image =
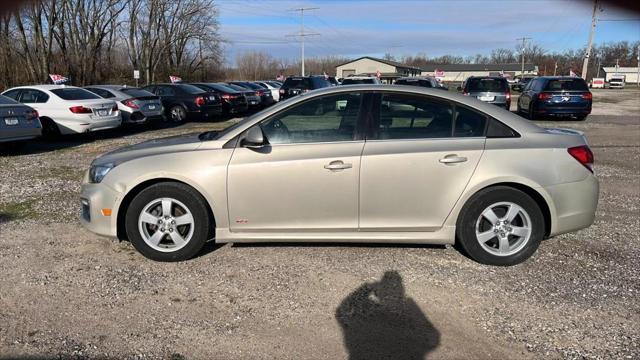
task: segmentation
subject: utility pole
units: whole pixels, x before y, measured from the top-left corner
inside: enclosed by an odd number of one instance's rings
[[[524,76],[524,72],[525,54],[525,44],[527,40],[531,40],[533,38],[527,37],[522,37],[515,40],[518,41],[522,40],[521,56],[522,60],[521,75],[520,74],[521,77]]]
[[[307,11],[320,9],[317,7],[302,7],[300,8],[291,9],[290,11],[295,11],[300,12],[300,20],[301,18],[300,27],[300,32],[297,34],[287,35],[287,37],[299,37],[301,44],[301,75],[305,77],[305,37],[310,36],[318,36],[321,34],[315,33],[311,33],[305,32],[304,25],[304,12]]]
[[[592,49],[593,39],[596,27],[597,22],[597,18],[598,0],[594,0],[594,3],[592,17],[592,21],[590,33],[586,52],[583,64],[582,73],[582,78],[586,80],[590,54]]]
[[[640,87],[640,44],[637,49],[637,87]]]
[[[597,72],[596,78],[599,78],[600,69],[601,65],[601,61],[600,57],[597,57],[598,61]]]
[[[556,74],[558,66],[557,61],[555,61],[554,68],[554,72],[553,76],[556,76]]]

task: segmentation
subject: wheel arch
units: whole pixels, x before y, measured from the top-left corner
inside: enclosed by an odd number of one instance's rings
[[[201,196],[206,206],[208,214],[213,223],[213,226],[210,230],[209,239],[213,238],[215,234],[216,220],[212,207],[208,199],[197,188],[186,182],[173,178],[162,177],[160,178],[155,178],[140,182],[128,191],[118,206],[116,225],[116,234],[118,239],[122,240],[126,240],[126,231],[125,226],[126,210],[131,203],[135,196],[148,187],[158,183],[170,182],[179,183],[188,186]]]

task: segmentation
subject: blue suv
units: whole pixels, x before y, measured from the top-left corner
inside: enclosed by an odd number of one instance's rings
[[[567,117],[572,116],[579,120],[583,120],[590,114],[592,107],[592,94],[589,90],[587,83],[582,78],[574,77],[538,77],[530,81],[524,89],[518,100],[517,109],[518,113],[523,115],[530,119],[550,116]]]

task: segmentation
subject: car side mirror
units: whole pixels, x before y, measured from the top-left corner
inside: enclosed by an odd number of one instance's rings
[[[456,89],[458,90],[456,91],[462,91],[462,87],[460,86],[459,85]]]
[[[241,142],[241,146],[250,148],[254,148],[261,147],[265,145],[265,139],[262,130],[259,125],[257,125],[250,128],[247,132],[244,138]]]

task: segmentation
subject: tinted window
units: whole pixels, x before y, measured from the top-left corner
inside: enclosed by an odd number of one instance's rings
[[[372,79],[358,79],[346,78],[348,79],[344,79],[342,83],[343,85],[356,84],[373,84],[376,82]]]
[[[4,96],[0,95],[0,104],[17,104],[18,102],[13,99],[6,96],[6,95]]]
[[[380,105],[379,116],[380,117],[377,139],[410,139],[433,138],[450,137],[452,134],[452,127],[453,111],[451,105],[447,103],[426,97],[410,95],[390,94],[383,95]]]
[[[284,82],[283,87],[287,88],[304,89],[311,89],[313,85],[312,86],[311,79],[309,78],[304,78],[298,77],[300,78],[289,78]]]
[[[261,123],[262,128],[270,144],[304,143],[321,142],[348,141],[354,139],[356,126],[362,95],[357,93],[343,93],[314,99],[303,103],[285,111]]]
[[[84,89],[76,88],[60,88],[51,90],[52,93],[64,100],[83,100],[96,99],[100,99],[100,97],[91,92]]]
[[[148,91],[140,89],[134,88],[122,88],[124,89],[120,89],[120,91],[132,97],[143,97],[154,96],[154,94]]]
[[[203,90],[195,86],[187,84],[181,84],[176,86],[180,88],[180,89],[190,94],[199,94],[203,92]]]
[[[16,90],[11,90],[3,94],[5,96],[12,99],[17,101],[20,90],[21,89],[14,89]]]
[[[430,88],[433,87],[431,82],[427,80],[409,79],[400,79],[395,82],[396,84],[401,85],[406,85],[419,86],[426,87]]]
[[[33,89],[23,89],[20,98],[20,102],[25,103],[44,103],[48,101],[49,95],[41,91]]]
[[[155,93],[160,96],[175,96],[176,94],[175,90],[172,87],[168,86],[158,86],[156,87],[156,91]],[[202,90],[198,89],[199,92],[202,92]]]
[[[332,86],[330,82],[326,79],[323,77],[313,77],[312,79],[311,77],[312,83],[315,89],[319,88],[328,87]]]
[[[577,79],[553,79],[548,81],[545,87],[545,91],[588,91],[588,87],[586,83],[583,79],[575,78]]]
[[[486,121],[486,116],[482,114],[464,107],[456,106],[456,115],[455,122],[454,137],[475,137],[484,136],[484,133]]]
[[[96,94],[103,98],[111,98],[115,97],[115,95],[109,91],[103,89],[97,88],[87,88],[85,89]]]
[[[243,87],[233,84],[227,84],[226,86],[236,91],[248,91],[250,90]]]
[[[208,84],[206,85],[216,90],[227,93],[233,93],[237,92],[236,90],[232,88],[225,85],[219,84]]]
[[[252,83],[243,83],[242,85],[247,87],[251,89],[258,90],[264,90],[266,87],[256,84]]]
[[[503,138],[518,137],[519,135],[513,130],[506,125],[494,119],[491,119],[487,127],[487,138]]]
[[[466,89],[467,92],[504,92],[508,91],[508,85],[506,79],[484,78],[472,78],[467,80],[467,84]]]

